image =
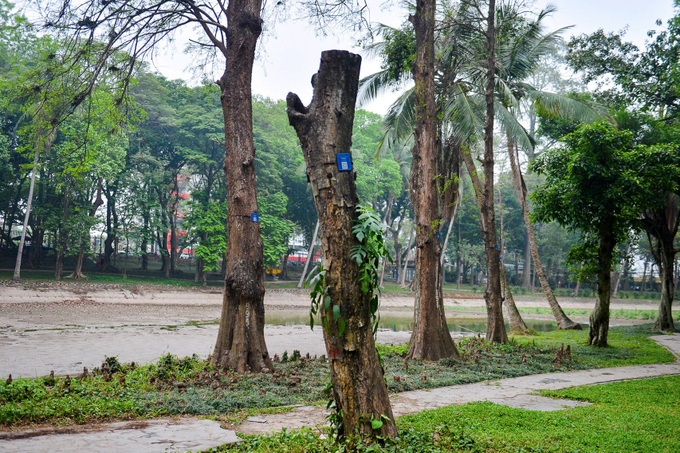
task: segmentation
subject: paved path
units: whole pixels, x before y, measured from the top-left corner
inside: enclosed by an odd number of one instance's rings
[[[113,423],[94,427],[75,433],[63,433],[13,437],[7,433],[0,432],[0,451],[9,453],[22,452],[37,453],[83,451],[94,453],[123,452],[177,452],[201,450],[237,440],[235,431],[223,429],[218,422],[193,418],[172,419]],[[405,392],[391,396],[395,417],[425,410],[477,401],[488,401],[520,408],[536,410],[559,410],[587,403],[564,400],[555,400],[535,395],[536,391],[547,389],[561,389],[580,385],[595,384],[668,375],[680,375],[680,363],[636,366],[558,373],[551,373],[434,389]],[[275,431],[285,427],[291,429],[307,426],[314,427],[325,423],[325,413],[322,408],[301,406],[286,414],[252,417],[237,428],[239,432],[254,433],[265,433]],[[680,333],[672,336],[657,336],[653,338],[680,358]]]

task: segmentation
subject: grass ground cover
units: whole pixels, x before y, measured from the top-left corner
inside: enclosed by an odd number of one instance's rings
[[[593,405],[554,412],[542,412],[518,409],[487,403],[475,403],[438,409],[402,417],[397,420],[399,438],[387,440],[383,446],[362,445],[354,438],[341,445],[333,444],[332,440],[310,429],[280,433],[272,436],[249,436],[239,444],[226,445],[209,451],[214,452],[244,451],[251,452],[334,452],[351,451],[418,452],[518,452],[532,453],[563,452],[676,452],[680,431],[680,376],[667,377],[575,388],[560,391],[542,392],[548,396],[588,401]]]
[[[610,309],[610,319],[648,320],[655,320],[658,316],[658,309]],[[518,309],[522,315],[532,315],[530,314],[547,315],[552,316],[552,312],[550,308],[536,307],[523,307]],[[563,308],[564,312],[570,316],[578,315],[582,316],[590,314],[592,310],[584,309]],[[675,320],[680,320],[680,307],[673,310]],[[461,308],[455,308],[458,310]]]
[[[214,369],[209,362],[196,358],[162,357],[158,362],[150,365],[120,364],[115,357],[108,357],[101,367],[81,377],[47,377],[0,382],[0,426],[16,426],[40,423],[64,425],[110,420],[189,414],[215,416],[233,415],[240,411],[267,408],[280,408],[288,405],[323,401],[328,380],[328,364],[324,358],[300,357],[298,352],[275,358],[277,362],[273,372],[262,374],[237,374]],[[390,392],[436,387],[547,372],[673,361],[673,356],[649,338],[651,325],[634,327],[614,328],[610,331],[611,348],[599,349],[587,346],[587,332],[551,332],[532,337],[519,337],[504,345],[492,345],[475,336],[456,343],[463,357],[459,360],[442,360],[438,364],[404,360],[406,346],[380,347]],[[563,345],[570,345],[571,361],[558,353]]]

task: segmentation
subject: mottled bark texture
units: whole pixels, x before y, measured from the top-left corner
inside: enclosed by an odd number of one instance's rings
[[[350,153],[350,148],[361,57],[345,51],[334,50],[322,52],[320,70],[313,78],[314,91],[312,103],[305,107],[297,95],[289,92],[287,99],[289,121],[296,131],[301,144],[318,214],[325,280],[331,305],[327,307],[323,303],[320,308],[324,326],[323,332],[330,365],[334,400],[342,419],[341,432],[345,435],[357,434],[363,437],[394,436],[396,431],[386,385],[374,342],[369,303],[371,296],[362,293],[358,280],[358,265],[351,259],[350,250],[357,242],[352,232],[358,201],[353,172],[340,172],[336,163],[336,153]],[[374,431],[371,425],[371,419],[383,420],[382,426]],[[339,317],[334,316],[333,307],[339,307]]]
[[[437,234],[441,220],[437,182],[437,131],[434,74],[434,37],[436,0],[418,0],[416,4],[416,12],[408,18],[414,26],[416,41],[416,59],[413,71],[415,83],[416,113],[416,124],[412,154],[410,195],[415,217],[416,238],[415,275],[416,291],[413,330],[409,344],[408,358],[435,360],[447,357],[459,356],[447,326],[443,301],[440,263],[441,247]]]
[[[212,359],[216,365],[242,372],[249,370],[255,372],[271,369],[272,365],[264,339],[264,283],[263,244],[258,223],[251,221],[251,214],[258,211],[256,191],[255,154],[252,127],[252,103],[251,82],[256,43],[262,29],[262,21],[260,16],[261,4],[260,0],[230,0],[227,9],[228,21],[226,51],[227,66],[223,75],[217,83],[221,90],[221,103],[224,115],[226,155],[224,169],[227,186],[228,216],[227,222],[228,238],[223,304],[217,340]]]

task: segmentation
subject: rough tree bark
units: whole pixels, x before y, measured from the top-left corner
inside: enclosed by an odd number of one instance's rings
[[[324,325],[323,333],[330,364],[334,399],[342,420],[341,432],[345,435],[358,434],[364,437],[397,435],[386,385],[375,347],[369,306],[371,295],[363,294],[358,279],[358,265],[351,257],[351,249],[357,242],[352,230],[357,213],[358,200],[353,172],[339,172],[336,163],[336,153],[350,153],[352,131],[361,57],[348,52],[335,50],[322,53],[319,72],[313,77],[314,93],[312,103],[306,108],[296,94],[289,93],[287,99],[289,120],[300,140],[318,213],[327,293],[330,298],[330,305],[322,304],[320,310]],[[374,430],[371,425],[371,419],[383,420],[382,427]],[[335,307],[340,307],[337,317]]]
[[[658,316],[654,326],[654,331],[676,332],[673,319],[672,306],[674,299],[674,268],[676,251],[674,244],[680,222],[680,203],[677,196],[670,194],[664,207],[654,210],[647,210],[643,215],[643,222],[648,238],[651,250],[658,267],[661,280],[661,296]]]
[[[539,255],[529,211],[527,199],[527,189],[519,167],[516,152],[516,147],[513,140],[508,136],[508,152],[510,159],[511,169],[516,187],[519,196],[522,214],[526,230],[527,240],[536,275],[538,276],[541,287],[556,320],[559,328],[564,330],[568,329],[581,330],[581,325],[571,320],[564,312],[557,300],[550,286]]]
[[[616,240],[614,236],[611,232],[602,232],[600,235],[598,255],[598,287],[597,291],[598,295],[595,306],[590,318],[589,342],[591,346],[605,347],[609,346],[607,340],[610,314],[611,284],[611,273],[613,257],[613,252],[616,245]]]
[[[484,219],[483,226],[484,230],[483,239],[484,243],[487,269],[487,284],[485,294],[487,313],[487,327],[486,340],[494,342],[507,342],[508,338],[503,319],[501,294],[499,245],[497,239],[494,202],[494,131],[495,71],[496,62],[495,49],[495,0],[490,0],[488,7],[487,26],[486,35],[488,55],[486,74],[486,85],[485,90],[486,112],[484,131],[484,157],[482,162],[484,175],[483,202],[480,216]]]
[[[447,357],[459,356],[447,326],[443,301],[440,262],[441,247],[437,235],[441,220],[437,187],[437,131],[434,75],[434,36],[436,0],[417,0],[415,14],[408,17],[414,27],[416,42],[416,59],[414,68],[416,115],[415,141],[412,153],[410,194],[415,216],[416,240],[416,289],[413,332],[410,339],[407,357],[426,360],[437,360]]]
[[[226,15],[228,20],[226,45],[219,42],[215,43],[225,54],[227,65],[224,73],[217,83],[221,90],[221,98],[225,128],[225,160],[224,169],[227,186],[228,210],[227,225],[229,246],[226,253],[226,270],[222,311],[217,339],[212,359],[216,365],[242,372],[249,370],[255,372],[273,368],[265,342],[264,333],[264,281],[263,244],[258,222],[251,221],[251,214],[258,212],[256,186],[255,161],[255,150],[252,127],[252,98],[251,83],[256,44],[262,31],[261,0],[229,0]]]

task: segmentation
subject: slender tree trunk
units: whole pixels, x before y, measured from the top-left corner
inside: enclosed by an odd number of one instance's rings
[[[222,314],[212,360],[216,365],[242,372],[247,370],[259,372],[273,367],[265,342],[263,243],[259,223],[251,220],[251,215],[258,212],[255,166],[255,150],[252,127],[252,73],[257,41],[262,31],[261,0],[229,0],[226,13],[228,21],[226,46],[222,49],[227,62],[226,70],[218,82],[221,92],[220,98],[224,116],[225,134],[225,159],[224,170],[226,179],[228,208],[227,219],[228,243]]]
[[[672,242],[670,249],[662,250],[662,266],[660,266],[661,282],[662,284],[661,297],[658,316],[654,326],[654,330],[665,332],[676,332],[673,317],[672,307],[674,299],[674,271],[673,266],[675,258],[675,250],[672,249]]]
[[[611,272],[613,257],[613,251],[616,245],[615,238],[609,233],[602,234],[599,242],[598,257],[598,296],[595,307],[590,317],[589,343],[593,346],[604,347],[608,346],[607,338],[608,334],[610,312],[611,286]]]
[[[434,37],[436,0],[417,0],[415,13],[409,17],[414,27],[416,42],[416,59],[414,67],[416,114],[415,143],[412,152],[410,195],[415,216],[416,240],[416,288],[414,322],[413,330],[409,344],[408,358],[427,360],[437,360],[447,357],[457,357],[458,353],[448,329],[443,302],[440,262],[441,247],[437,235],[441,218],[439,213],[437,179],[437,129],[435,93],[435,56]]]
[[[548,279],[544,271],[536,242],[527,200],[527,189],[518,163],[515,144],[508,135],[508,151],[513,177],[518,193],[529,246],[534,265],[534,269],[540,283],[543,292],[560,329],[564,330],[568,329],[581,330],[582,328],[579,324],[571,320],[564,312],[557,300],[549,284]],[[527,272],[525,259],[525,274]]]
[[[413,230],[409,236],[409,240],[406,248],[403,254],[403,258],[404,262],[399,282],[400,287],[406,288],[405,282],[408,265],[408,255],[413,247],[413,243],[415,238]]]
[[[74,270],[75,271],[66,278],[83,279],[87,278],[82,271],[85,255],[85,250],[90,240],[90,233],[88,229],[86,237],[82,238]],[[102,188],[101,181],[98,185],[96,198],[93,203],[88,214],[89,218],[94,218],[98,209],[104,202],[102,196]]]
[[[21,267],[23,255],[23,251],[32,205],[36,173],[40,153],[40,149],[37,145],[34,155],[33,167],[32,167],[26,211],[24,217],[23,227],[18,248],[13,277],[12,280],[18,283],[21,279]],[[9,236],[11,237],[11,225],[10,228],[10,232]]]
[[[442,269],[442,281],[445,281],[445,271],[444,269],[446,252],[455,220],[457,215],[458,207],[460,203],[458,201],[454,207],[453,211],[448,223],[447,232],[443,244],[442,249],[443,251],[440,258],[440,265]],[[462,184],[459,186],[462,187]]]
[[[501,272],[501,280],[504,302],[506,306],[510,323],[510,329],[513,334],[528,334],[529,329],[516,306],[513,295],[507,280],[507,276],[502,265],[500,268]]]
[[[317,221],[313,234],[311,242],[308,249],[307,258],[303,270],[302,274],[296,288],[302,288],[311,262],[313,260],[315,244],[318,236],[319,228],[320,224],[318,220]]]
[[[507,342],[508,338],[503,320],[502,309],[499,245],[497,238],[494,202],[494,133],[495,67],[496,63],[495,46],[495,0],[489,0],[486,36],[488,53],[485,94],[486,108],[486,114],[484,130],[484,157],[482,162],[484,177],[484,189],[481,216],[484,220],[483,225],[484,230],[483,239],[486,253],[487,283],[485,294],[487,313],[487,327],[486,340],[494,342]]]
[[[531,258],[532,254],[531,241],[530,243],[528,231],[525,231],[525,242],[524,259],[522,279],[522,286],[527,289],[532,289],[531,277],[532,273],[532,262]]]
[[[528,328],[517,308],[509,285],[507,281],[507,275],[501,262],[499,267],[502,295],[502,299],[505,303],[508,309],[508,313],[510,321],[511,330],[516,333],[523,334],[528,332]],[[482,184],[468,149],[463,152],[463,158],[465,163],[474,188],[478,208],[481,211],[483,204],[483,195]],[[480,228],[483,234],[486,228],[484,223],[486,218],[480,216],[481,225]]]
[[[505,244],[503,239],[504,235],[504,231],[502,197],[499,190],[499,203],[498,201],[500,216],[500,233],[501,241],[500,254],[501,260],[500,264],[502,300],[505,304],[508,311],[508,315],[510,322],[510,328],[512,333],[519,334],[525,334],[529,332],[528,327],[521,316],[518,309],[517,309],[511,289],[507,279],[507,275],[505,271],[505,260],[504,258]]]
[[[320,308],[324,327],[323,333],[330,364],[334,399],[341,422],[340,433],[346,435],[356,434],[370,438],[396,436],[396,430],[382,368],[376,351],[369,307],[373,294],[363,294],[359,280],[359,267],[351,257],[351,248],[358,243],[352,231],[357,214],[358,199],[353,172],[340,172],[335,163],[337,153],[349,153],[361,58],[346,51],[327,51],[322,53],[320,71],[313,77],[314,95],[312,103],[306,108],[295,94],[289,92],[287,99],[289,120],[299,136],[307,166],[307,174],[312,187],[320,225],[325,285],[328,289]],[[372,427],[371,420],[379,420],[383,422],[377,430]]]

